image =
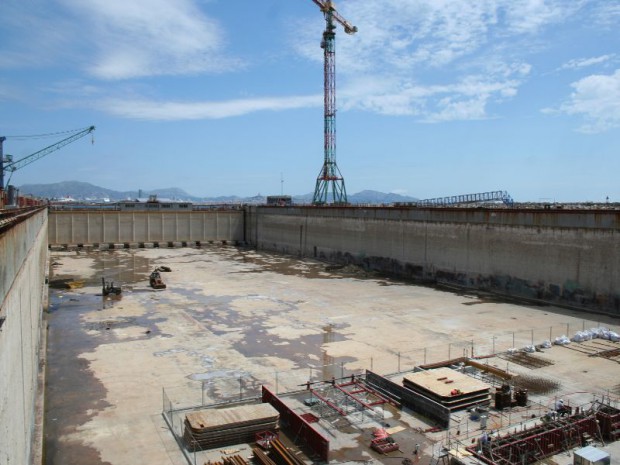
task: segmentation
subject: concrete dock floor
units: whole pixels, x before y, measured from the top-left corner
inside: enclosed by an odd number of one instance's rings
[[[161,416],[164,395],[176,407],[206,404],[224,399],[256,395],[262,383],[279,392],[297,389],[308,380],[318,381],[370,370],[383,374],[407,371],[418,365],[462,356],[487,355],[538,343],[590,327],[605,326],[619,331],[618,320],[550,306],[532,306],[502,301],[490,295],[456,292],[409,284],[347,268],[328,271],[323,263],[218,245],[197,248],[51,251],[50,287],[45,426],[46,465],[111,464],[186,464],[185,460]],[[560,395],[577,405],[592,398],[592,393],[620,395],[620,363],[556,345],[541,355],[553,363],[535,370],[494,356],[486,362],[537,379],[557,382],[540,399],[541,405]],[[149,273],[158,266],[168,266],[173,271],[161,273],[168,288],[156,291],[147,286]],[[120,297],[101,296],[101,277],[124,288]],[[420,463],[429,463],[433,443],[423,443]],[[373,461],[369,453],[358,452],[355,459]],[[425,438],[412,434],[407,447]],[[415,420],[410,426],[418,431],[426,425]],[[65,288],[72,281],[75,289]]]

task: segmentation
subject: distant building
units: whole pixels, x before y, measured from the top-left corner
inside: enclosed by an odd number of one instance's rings
[[[270,206],[291,206],[292,204],[292,200],[291,196],[287,195],[277,195],[275,196],[267,196],[267,205]]]

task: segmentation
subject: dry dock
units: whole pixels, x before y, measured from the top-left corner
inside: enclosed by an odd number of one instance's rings
[[[303,389],[308,381],[329,387],[329,380],[363,375],[366,370],[398,379],[415,367],[461,357],[502,355],[511,347],[525,347],[591,327],[607,326],[618,331],[617,319],[547,306],[530,306],[499,301],[488,295],[458,293],[386,279],[348,267],[327,272],[323,263],[218,245],[195,248],[128,249],[111,251],[87,250],[51,250],[46,407],[46,461],[47,465],[97,464],[126,465],[139,463],[180,465],[188,463],[162,416],[162,410],[204,405],[259,396],[263,385],[279,394]],[[480,359],[482,363],[528,377],[534,386],[545,386],[538,393],[532,388],[533,414],[541,415],[559,395],[574,405],[581,405],[596,396],[620,394],[620,364],[612,357],[592,357],[591,348],[553,346],[537,356],[550,363],[541,367],[498,356]],[[418,463],[427,464],[446,437],[446,432],[423,434],[433,426],[425,418],[385,406],[379,416],[356,422],[319,413],[319,425],[332,440],[335,462],[401,463],[402,459],[381,457],[368,447],[371,429],[386,424],[396,427],[403,457],[411,458],[416,443],[421,445]],[[168,288],[158,291],[147,286],[151,269],[165,264],[173,271],[162,274]],[[476,437],[478,425],[466,419],[461,430],[448,433],[464,441]],[[101,296],[101,277],[124,288],[119,297]],[[490,417],[489,423],[506,426],[507,415]],[[62,284],[83,279],[83,287],[68,289]],[[522,410],[516,424],[523,422]],[[239,449],[247,457],[249,449]]]

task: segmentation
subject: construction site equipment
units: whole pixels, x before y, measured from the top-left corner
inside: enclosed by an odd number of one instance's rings
[[[514,395],[517,406],[527,406],[528,398],[528,391],[529,390],[522,388],[515,390],[515,395]]]
[[[34,153],[21,158],[15,161],[11,155],[4,156],[3,149],[3,143],[9,136],[0,137],[0,190],[5,190],[5,172],[11,173],[6,183],[8,185],[13,172],[24,167],[37,160],[91,133],[95,130],[95,125],[90,127],[72,131],[71,135]],[[36,137],[41,136],[14,136],[15,138]]]
[[[317,178],[313,201],[314,205],[322,205],[330,203],[330,191],[332,204],[347,204],[347,197],[344,180],[336,164],[336,93],[335,70],[335,21],[342,25],[346,34],[353,34],[357,32],[358,28],[350,24],[337,12],[331,0],[313,0],[319,7],[324,15],[326,23],[321,45],[324,51],[324,163]]]
[[[154,289],[165,289],[166,285],[161,277],[160,272],[156,269],[150,274],[149,281],[150,286]]]
[[[504,384],[500,387],[496,388],[495,397],[495,407],[497,410],[501,410],[505,408],[510,408],[512,405],[512,399],[511,386],[508,384]]]
[[[106,282],[104,278],[102,276],[102,294],[103,296],[114,295],[119,295],[123,292],[121,287],[114,286],[114,282]]]

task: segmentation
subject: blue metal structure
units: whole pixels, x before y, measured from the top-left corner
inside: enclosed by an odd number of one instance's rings
[[[506,205],[511,207],[514,205],[514,201],[508,193],[507,191],[493,191],[489,192],[452,196],[439,198],[426,199],[410,203],[417,206],[445,206],[461,204],[465,204],[487,202],[498,202],[500,201]]]
[[[91,133],[95,130],[95,126],[90,126],[90,127],[79,130],[70,136],[58,142],[48,146],[34,153],[15,161],[14,162],[12,157],[8,155],[4,158],[2,144],[6,139],[6,137],[0,137],[0,190],[5,189],[4,178],[6,172],[11,172],[8,183],[13,172],[75,141]]]
[[[318,5],[325,16],[326,26],[321,44],[324,51],[324,163],[317,178],[313,200],[314,205],[322,205],[330,203],[337,204],[347,204],[347,197],[344,180],[336,164],[336,97],[335,74],[335,22],[341,23],[346,33],[353,34],[357,31],[357,27],[351,25],[338,14],[331,0],[312,0]]]

